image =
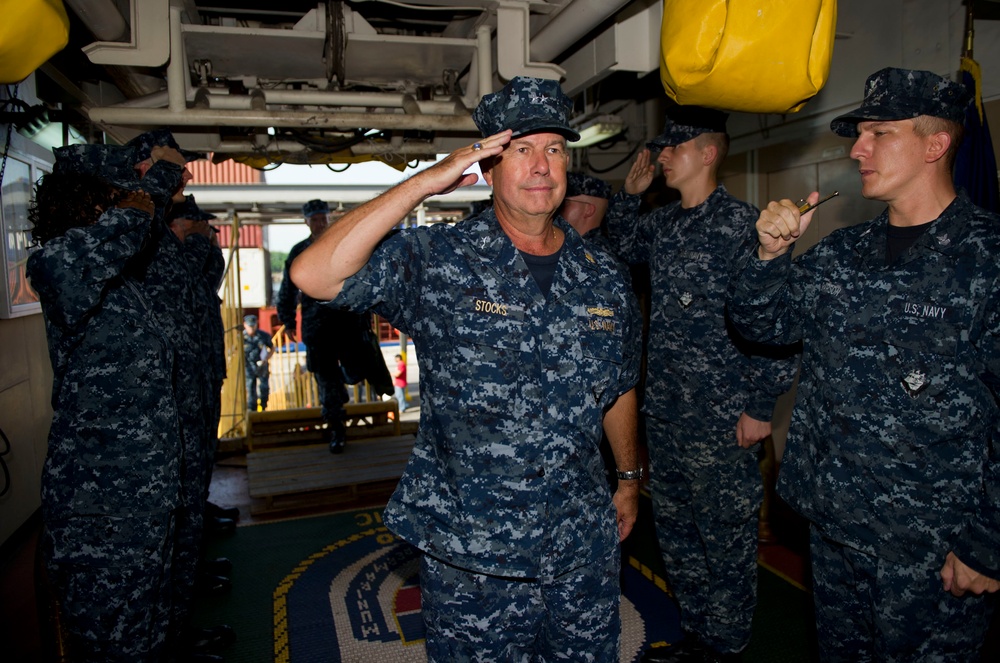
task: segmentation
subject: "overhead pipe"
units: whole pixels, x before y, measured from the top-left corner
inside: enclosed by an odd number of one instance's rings
[[[168,105],[169,101],[166,89],[131,99],[126,100],[113,105],[113,107],[120,108],[162,108]]]
[[[602,22],[628,4],[632,0],[573,0],[545,25],[530,39],[529,52],[531,60],[537,62],[552,62],[559,56]]]
[[[180,113],[186,109],[186,104],[188,80],[185,55],[181,27],[181,7],[171,5],[169,9],[169,28],[170,58],[166,70],[167,79],[168,107],[172,113]]]
[[[119,107],[95,107],[90,110],[89,116],[92,121],[100,123],[163,126],[294,127],[321,129],[339,129],[372,128],[390,130],[412,130],[468,132],[477,131],[470,115],[410,115],[402,113],[350,113],[295,111],[188,109],[181,112],[174,112],[168,109],[123,108]]]
[[[265,90],[264,94],[268,104],[307,105],[319,105],[380,108],[403,108],[404,93],[378,92],[360,92],[356,93],[348,92],[297,90]]]
[[[530,39],[529,8],[524,4],[515,4],[507,0],[499,0],[496,8],[497,28],[497,73],[501,78],[509,80],[517,76],[528,76],[559,80],[565,75],[565,70],[549,61],[532,59],[529,51]]]
[[[479,95],[476,104],[484,96],[493,92],[493,84],[492,31],[488,25],[480,25],[476,32],[477,48],[477,61],[478,83]]]
[[[117,41],[126,31],[126,22],[112,0],[66,0],[66,3],[99,41]]]

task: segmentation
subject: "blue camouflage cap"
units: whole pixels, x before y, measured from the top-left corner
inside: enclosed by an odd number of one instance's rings
[[[136,162],[134,148],[102,144],[85,144],[53,148],[54,160],[53,171],[57,173],[74,173],[95,175],[103,178],[116,187],[125,190],[134,191],[140,189],[139,180],[133,168]]]
[[[258,323],[258,316],[251,314],[245,315],[243,320],[245,324],[252,326],[256,326]]]
[[[676,105],[667,110],[663,132],[647,143],[647,148],[651,150],[661,150],[666,147],[675,147],[705,133],[726,133],[726,124],[729,114],[719,110],[697,106],[684,106]]]
[[[303,218],[308,219],[317,214],[329,214],[330,210],[328,203],[322,200],[314,199],[305,203],[302,207]]]
[[[139,135],[129,141],[126,145],[135,149],[136,163],[150,159],[152,148],[157,146],[170,147],[179,151],[187,162],[206,158],[206,154],[181,149],[173,136],[171,131],[167,129],[156,129]]]
[[[831,130],[842,137],[857,137],[859,133],[857,127],[858,123],[864,121],[893,121],[913,118],[924,115],[942,118],[964,124],[966,110],[971,101],[971,95],[963,84],[951,81],[929,71],[904,69],[888,67],[880,70],[869,76],[866,82],[864,100],[859,108],[832,119]]]
[[[565,196],[567,198],[584,195],[610,200],[611,196],[611,185],[603,180],[586,174],[575,172],[569,172],[567,175],[567,188]]]
[[[484,137],[495,134],[510,128],[514,137],[540,131],[549,131],[561,134],[571,141],[579,141],[579,134],[568,125],[573,102],[565,94],[556,80],[516,76],[499,91],[484,96],[471,116]]]
[[[217,218],[217,216],[204,211],[196,203],[193,195],[187,195],[184,201],[173,205],[167,218],[168,223],[176,219],[188,219],[192,221],[209,221]]]

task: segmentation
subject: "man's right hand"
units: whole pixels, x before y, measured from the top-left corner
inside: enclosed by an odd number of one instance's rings
[[[160,160],[164,160],[185,168],[187,162],[184,157],[177,149],[166,146],[157,145],[152,147],[150,151],[150,157],[153,163]]]
[[[940,572],[944,590],[957,597],[964,595],[967,591],[979,595],[983,593],[994,593],[1000,590],[1000,581],[994,579],[976,572],[961,561],[953,552],[949,551],[944,564]]]
[[[116,207],[123,208],[133,208],[145,212],[151,216],[154,214],[155,208],[154,204],[149,194],[144,191],[128,191],[123,193],[116,203]]]
[[[790,246],[805,232],[811,220],[813,212],[809,212],[804,215],[800,215],[799,206],[787,198],[780,201],[772,201],[761,213],[756,223],[756,228],[759,240],[758,257],[762,260],[769,260],[779,257],[788,251]],[[811,204],[815,203],[819,197],[819,192],[812,192],[805,201]]]
[[[510,140],[513,131],[508,129],[480,140],[470,146],[461,148],[453,152],[433,166],[413,176],[411,180],[422,180],[427,195],[439,195],[448,193],[462,187],[474,185],[479,179],[478,173],[465,173],[467,169],[485,158],[499,155]],[[479,149],[474,148],[479,145]]]
[[[647,149],[643,149],[638,155],[629,172],[626,177],[624,184],[624,190],[631,195],[636,195],[645,192],[651,184],[655,174],[655,165],[651,160],[651,152]]]

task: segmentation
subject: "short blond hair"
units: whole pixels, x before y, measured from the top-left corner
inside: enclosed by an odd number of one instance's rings
[[[696,144],[700,149],[710,145],[716,146],[717,152],[717,156],[712,165],[712,170],[713,174],[717,174],[723,162],[728,154],[730,143],[730,138],[728,133],[716,132],[706,132],[695,137]]]
[[[914,133],[920,137],[924,137],[943,132],[950,136],[951,143],[944,159],[949,173],[953,172],[955,162],[964,134],[964,128],[962,124],[948,119],[927,115],[920,115],[912,119]]]

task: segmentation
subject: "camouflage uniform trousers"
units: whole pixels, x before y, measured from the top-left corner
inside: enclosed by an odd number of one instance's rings
[[[173,606],[171,624],[171,638],[178,642],[188,627],[195,596],[197,576],[204,548],[204,529],[207,476],[209,472],[208,441],[205,436],[205,415],[203,408],[208,399],[201,397],[201,390],[192,385],[191,389],[183,392],[183,396],[178,404],[181,415],[181,427],[183,448],[182,477],[181,489],[183,503],[177,511],[176,536],[173,565]]]
[[[205,409],[205,438],[207,442],[206,458],[207,462],[207,470],[205,478],[205,484],[203,488],[205,501],[208,500],[210,484],[216,456],[219,445],[219,438],[218,434],[222,411],[222,405],[221,392],[223,384],[223,380],[213,377],[209,382],[207,401]]]
[[[697,431],[648,416],[646,422],[650,461],[650,486],[656,530],[670,586],[680,607],[682,628],[723,654],[742,651],[750,641],[752,617],[756,605],[758,513],[763,494],[763,487],[754,451],[737,447],[734,421],[732,430]]]
[[[261,409],[266,411],[269,398],[269,372],[258,373],[256,366],[248,362],[245,372],[245,383],[247,398],[247,406],[249,411],[253,412],[257,411],[258,395],[260,400]]]
[[[810,537],[814,596],[820,660],[824,662],[935,663],[977,662],[996,600],[994,595],[955,597],[943,590],[939,573],[946,555],[937,551],[916,556],[908,566],[866,554],[823,537],[812,526]]]
[[[610,663],[619,661],[621,623],[620,618],[620,550],[616,547],[608,557],[551,579],[508,578],[482,574],[455,567],[426,554],[422,556],[420,574],[422,609],[426,630],[427,659],[431,663],[519,663],[555,661],[576,661],[596,663]]]
[[[174,536],[174,514],[169,512],[136,516],[74,516],[47,520],[41,543],[49,581],[60,604],[62,626],[67,638],[70,660],[79,663],[157,662],[161,660],[167,637],[170,608],[171,561]]]

